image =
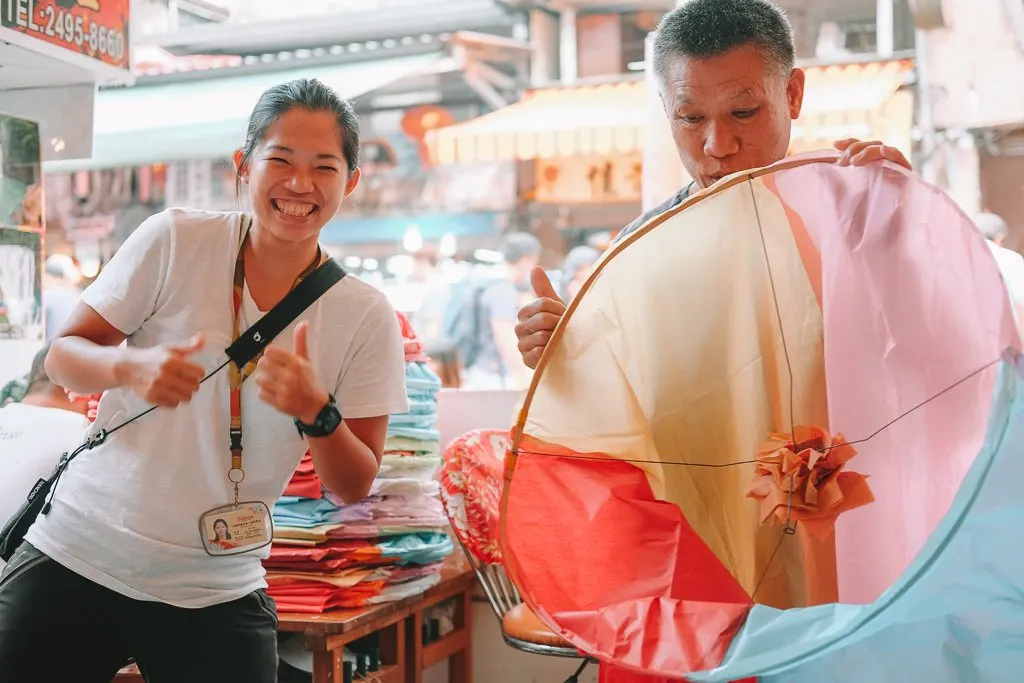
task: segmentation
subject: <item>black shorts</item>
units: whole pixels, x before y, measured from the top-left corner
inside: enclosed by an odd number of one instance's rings
[[[1,683],[27,681],[40,682],[110,683],[120,668],[133,657],[149,683],[275,683],[277,679],[277,618],[274,603],[262,589],[235,601],[198,609],[186,609],[155,602],[133,600],[94,583],[70,571],[27,543],[20,547],[0,576],[0,679]]]

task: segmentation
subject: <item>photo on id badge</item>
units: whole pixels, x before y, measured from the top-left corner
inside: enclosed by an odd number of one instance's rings
[[[263,502],[244,502],[237,505],[230,505],[214,509],[204,513],[200,519],[200,532],[205,551],[212,556],[223,556],[240,554],[263,548],[271,543],[273,532],[272,518],[268,508]]]

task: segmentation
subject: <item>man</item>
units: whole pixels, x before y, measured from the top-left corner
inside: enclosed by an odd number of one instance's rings
[[[673,197],[627,226],[616,239],[621,239],[651,219],[682,202],[691,192],[708,187],[729,174],[773,164],[787,156],[793,119],[799,118],[804,92],[804,72],[796,68],[791,26],[782,11],[770,0],[693,0],[665,15],[657,29],[652,66],[658,81],[661,100],[682,162],[693,181]],[[565,308],[543,271],[535,270],[531,277],[537,299],[520,310],[516,330],[519,351],[525,364],[534,369]],[[910,168],[902,152],[877,142],[862,142],[850,139],[834,143],[842,154],[837,164],[858,166],[886,159]]]
[[[83,439],[87,423],[85,416],[87,399],[71,401],[65,391],[51,382],[43,367],[48,347],[44,347],[34,358],[25,395],[20,403],[11,403],[0,409],[0,527],[14,514],[38,479],[49,476],[63,452],[76,447]]]
[[[1024,289],[1024,258],[1018,253],[1002,246],[1007,234],[1007,224],[999,215],[985,212],[975,216],[975,225],[987,241],[1008,292],[1012,312],[1020,334],[1024,340]]]

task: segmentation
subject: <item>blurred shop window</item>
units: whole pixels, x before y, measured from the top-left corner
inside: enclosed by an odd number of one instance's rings
[[[153,195],[153,171],[152,166],[145,166],[138,169],[135,174],[136,186],[135,191],[139,203],[148,204],[152,201]]]
[[[636,71],[639,64],[641,70],[645,57],[645,45],[646,37],[656,29],[658,23],[665,14],[665,10],[645,10],[622,14],[621,31],[622,51],[621,55],[622,67],[621,72]]]
[[[167,165],[167,175],[165,205],[170,206],[188,206],[204,210],[230,210],[238,206],[234,193],[234,176],[230,162],[226,160],[196,160]]]
[[[74,197],[79,200],[84,200],[89,196],[91,189],[91,177],[89,171],[80,171],[73,174],[73,182],[72,186]]]
[[[578,76],[582,78],[613,76],[643,69],[645,37],[656,28],[658,22],[664,14],[664,10],[646,10],[633,12],[615,13],[591,13],[580,15],[577,19],[577,42]]]
[[[235,172],[233,164],[227,159],[211,161],[211,202],[218,208],[222,210],[234,208],[235,196]]]
[[[623,70],[622,48],[623,48],[621,15],[616,14],[594,14],[577,17],[578,75],[581,79],[621,74]]]
[[[159,163],[150,166],[153,180],[152,190],[152,200],[153,205],[166,206],[166,190],[168,171],[166,164]]]
[[[877,21],[878,0],[847,0],[826,2],[807,0],[777,0],[779,5],[785,10],[793,27],[795,47],[798,59],[811,59],[836,62],[848,59],[852,55],[869,55],[878,51]],[[898,52],[914,48],[914,23],[909,0],[891,0],[893,8],[893,50]]]

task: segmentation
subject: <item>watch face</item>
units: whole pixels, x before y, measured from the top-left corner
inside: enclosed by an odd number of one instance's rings
[[[312,424],[304,424],[296,418],[295,424],[300,434],[316,438],[328,436],[332,434],[342,422],[342,416],[332,395],[330,402],[320,411]]]
[[[322,411],[317,420],[317,427],[328,434],[333,433],[341,423],[342,417],[335,404],[332,402]]]

